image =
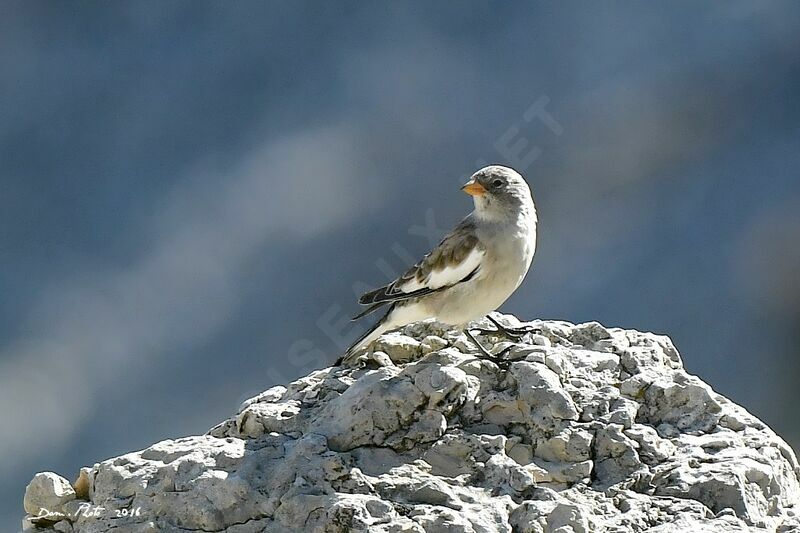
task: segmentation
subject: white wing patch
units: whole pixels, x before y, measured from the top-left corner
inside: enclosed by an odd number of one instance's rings
[[[485,252],[475,247],[464,260],[457,265],[449,265],[440,270],[435,270],[431,271],[427,278],[420,282],[415,277],[398,287],[402,291],[407,293],[426,288],[435,290],[444,287],[453,285],[459,282],[471,274],[474,270],[480,266]]]

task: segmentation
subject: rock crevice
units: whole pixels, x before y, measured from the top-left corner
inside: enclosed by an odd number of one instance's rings
[[[433,322],[416,323],[376,341],[375,349],[351,366],[321,369],[285,386],[276,386],[243,403],[237,414],[201,436],[168,441],[83,469],[74,485],[52,473],[37,474],[25,494],[26,528],[82,533],[115,531],[338,532],[517,532],[521,533],[619,531],[800,531],[800,467],[792,450],[764,424],[684,370],[679,354],[668,337],[589,324],[544,321],[532,323],[541,331],[513,342],[487,334],[479,339],[495,351],[508,347],[508,366],[482,360],[466,336]],[[518,326],[514,317],[498,315],[499,320]]]

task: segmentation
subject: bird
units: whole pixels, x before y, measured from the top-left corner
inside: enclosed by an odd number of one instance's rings
[[[358,303],[367,308],[352,319],[357,320],[387,306],[384,316],[356,340],[335,364],[339,365],[351,361],[384,333],[418,321],[433,318],[440,322],[463,330],[486,357],[496,358],[482,347],[470,332],[469,323],[485,316],[497,327],[496,331],[513,336],[529,331],[504,327],[488,314],[499,308],[519,287],[529,271],[536,249],[538,219],[530,187],[520,173],[506,166],[490,165],[475,172],[461,189],[473,198],[474,208],[437,246],[403,274],[389,284],[363,294]]]

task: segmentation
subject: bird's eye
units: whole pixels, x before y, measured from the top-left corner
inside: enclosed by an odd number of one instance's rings
[[[492,183],[493,187],[500,187],[503,183],[503,181],[499,179],[495,179]]]

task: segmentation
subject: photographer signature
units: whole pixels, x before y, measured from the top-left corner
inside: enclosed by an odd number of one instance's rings
[[[91,504],[92,503],[82,503],[74,513],[53,512],[42,507],[36,517],[38,519],[52,520],[57,521],[66,518],[74,519],[83,518],[100,518],[106,516],[110,510],[105,507]],[[113,509],[113,518],[122,518],[137,517],[141,516],[141,507],[133,508]]]

